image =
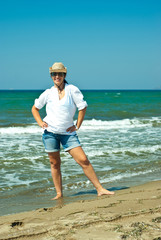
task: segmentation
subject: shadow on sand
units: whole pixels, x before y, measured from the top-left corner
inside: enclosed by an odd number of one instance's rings
[[[82,191],[79,192],[72,195],[70,196],[78,196],[88,194],[97,194],[97,192],[94,188],[94,190]],[[124,186],[122,187],[116,187],[108,188],[107,190],[111,191],[115,191],[119,190],[128,189],[129,187]]]

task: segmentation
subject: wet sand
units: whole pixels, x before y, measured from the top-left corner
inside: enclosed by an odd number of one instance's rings
[[[34,211],[26,212],[0,217],[0,240],[18,239],[19,240],[83,240],[98,240],[103,239],[113,240],[118,239],[161,240],[161,181],[155,181],[146,184],[115,192],[115,195],[111,196],[103,196],[95,199],[79,201],[64,206],[62,198],[58,203],[57,207],[38,209]]]

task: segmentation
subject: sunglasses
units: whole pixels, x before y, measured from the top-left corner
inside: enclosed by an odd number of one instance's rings
[[[59,77],[63,77],[64,75],[64,73],[62,72],[53,72],[52,71],[51,76],[55,76],[54,77],[58,75]]]

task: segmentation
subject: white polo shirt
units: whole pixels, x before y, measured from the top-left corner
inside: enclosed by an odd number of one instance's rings
[[[34,104],[36,108],[40,109],[46,105],[46,117],[42,120],[48,124],[47,130],[54,133],[63,134],[75,134],[73,133],[69,133],[65,131],[70,127],[74,125],[73,118],[75,114],[76,110],[76,109],[81,110],[88,106],[86,101],[84,101],[83,96],[79,89],[73,85],[69,84],[65,84],[65,96],[60,100],[59,101],[58,89],[54,86],[49,89],[48,89],[41,94],[38,99],[35,99],[35,104]]]

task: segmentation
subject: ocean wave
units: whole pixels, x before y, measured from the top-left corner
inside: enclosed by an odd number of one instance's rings
[[[100,130],[120,129],[120,130],[123,129],[138,128],[155,127],[160,127],[161,125],[161,117],[153,117],[148,119],[138,118],[131,119],[115,120],[111,121],[95,120],[96,119],[89,120],[85,120],[81,128],[83,130],[91,130],[95,129]]]
[[[0,188],[0,192],[6,191],[7,189],[10,190],[17,187],[27,187],[37,185],[41,186],[41,184],[43,185],[47,183],[50,187],[51,180],[49,176],[50,174],[47,173],[46,178],[44,175],[40,180],[40,176],[39,178],[30,179],[24,178],[24,180],[21,176],[17,176],[16,173],[4,173],[6,174],[2,177],[3,181]],[[132,172],[120,172],[119,170],[112,173],[112,171],[110,174],[110,169],[108,169],[108,177],[103,175],[99,177],[100,181],[102,184],[118,182],[121,180],[131,179],[131,177],[142,177],[146,175],[149,177],[150,174],[154,175],[158,173],[158,168],[153,168],[155,169],[150,169],[148,170],[146,169],[139,171],[136,170]],[[73,177],[69,175],[67,176],[63,176],[63,189],[66,190],[78,189],[82,188],[91,187],[92,183],[88,180],[82,179],[80,181],[80,177],[78,172],[78,174],[73,182]],[[10,181],[9,182],[6,180],[10,179]]]
[[[118,148],[116,147],[112,148],[107,146],[107,147],[101,150],[96,150],[91,147],[91,149],[90,151],[86,151],[86,148],[85,151],[87,152],[87,156],[92,159],[98,157],[110,157],[114,158],[120,156],[129,156],[131,157],[142,156],[156,153],[161,151],[161,145],[156,145],[152,146],[144,146],[128,147],[126,146]]]
[[[113,182],[123,179],[127,178],[128,179],[132,178],[130,177],[141,176],[152,173],[155,171],[153,170],[146,170],[144,171],[135,172],[129,173],[119,174],[114,176],[110,176],[106,178],[102,179],[101,178],[101,183]]]
[[[153,118],[145,119],[141,118],[127,119],[120,120],[106,121],[93,119],[91,120],[84,120],[84,121],[79,131],[94,130],[108,130],[112,129],[116,130],[116,129],[121,131],[133,128],[138,128],[157,127],[161,127],[161,117],[151,117]],[[16,126],[0,127],[0,134],[38,134],[43,132],[43,130],[36,124],[30,124],[32,125],[24,126]]]
[[[100,180],[101,184],[111,183],[116,182],[123,179],[130,179],[132,177],[139,176],[143,176],[147,174],[153,173],[155,171],[153,170],[146,170],[144,171],[134,172],[130,173],[126,173],[122,174],[123,173],[119,173],[116,175],[111,176],[104,178],[105,177],[100,177]],[[66,184],[62,187],[64,187],[64,189],[68,190],[81,188],[85,188],[93,185],[91,183],[89,180],[85,180],[83,181],[79,181],[74,183]]]
[[[9,135],[18,134],[33,134],[42,133],[42,129],[38,126],[34,124],[32,125],[27,126],[23,127],[22,126],[12,127],[6,127],[0,128],[0,134],[11,134]]]

